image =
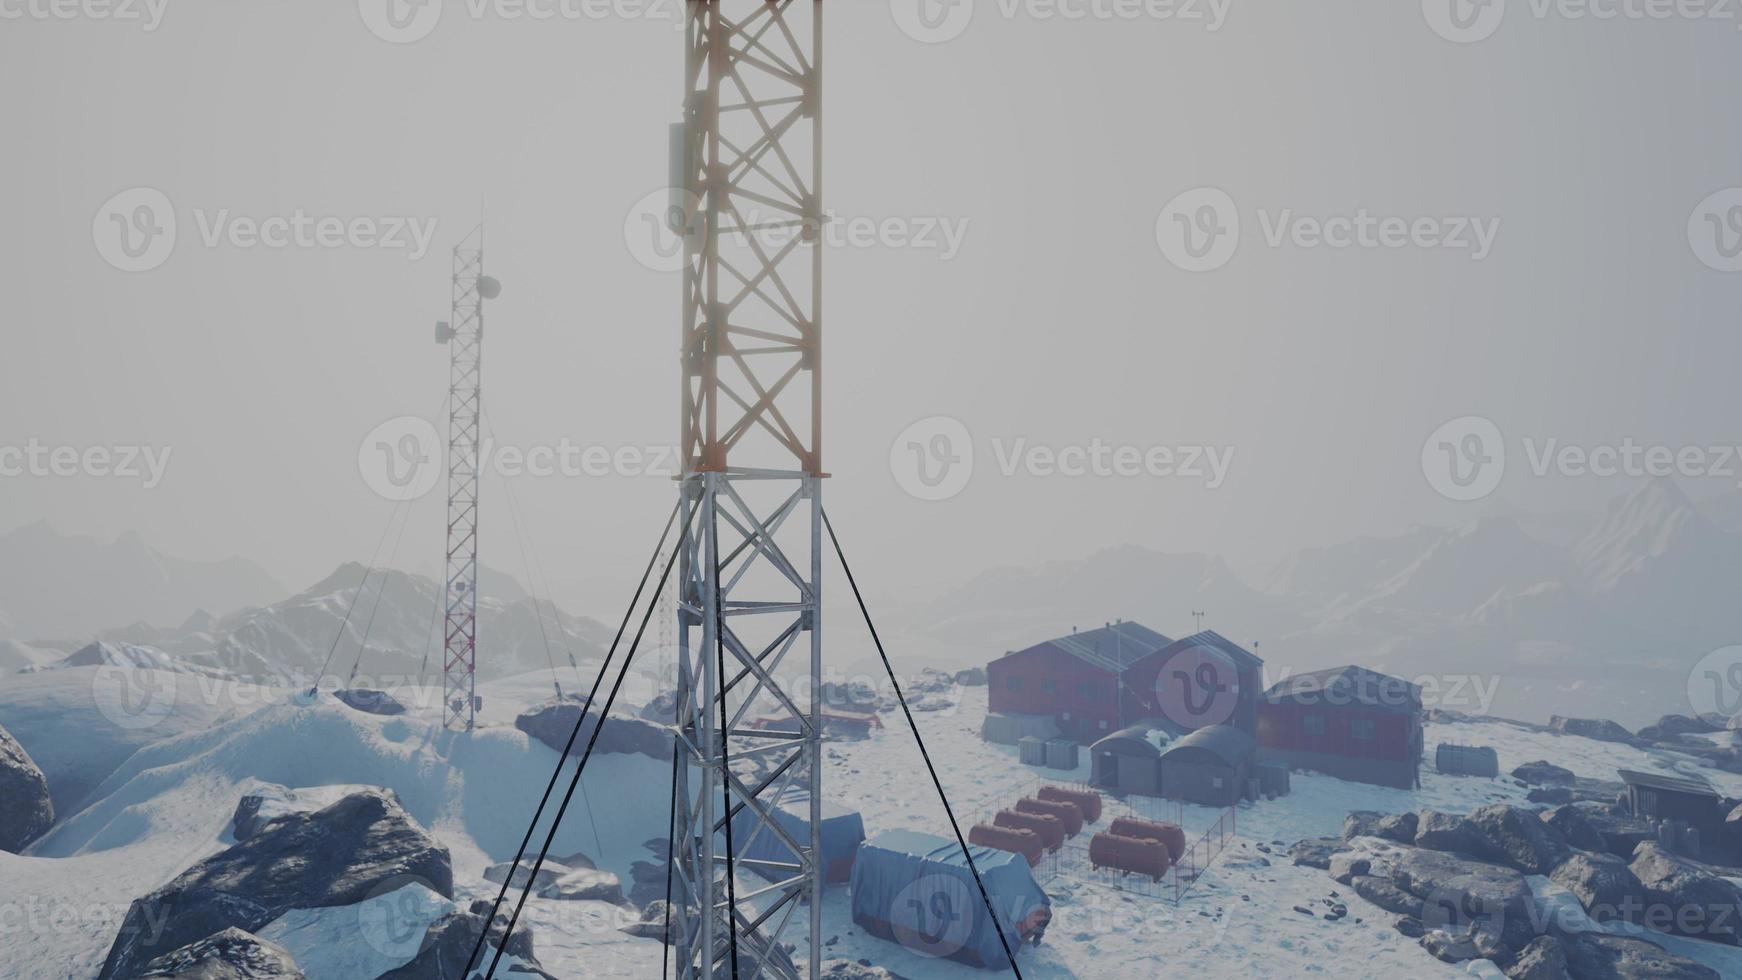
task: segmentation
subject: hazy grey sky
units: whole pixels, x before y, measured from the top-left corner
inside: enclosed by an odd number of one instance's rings
[[[887,0],[835,0],[827,16],[827,204],[844,219],[954,230],[954,248],[835,245],[825,259],[829,504],[876,590],[911,597],[993,565],[1074,557],[1120,542],[1224,554],[1253,579],[1293,549],[1506,507],[1591,507],[1627,486],[1620,478],[1535,478],[1514,458],[1498,491],[1482,504],[1447,501],[1423,478],[1422,442],[1448,419],[1491,418],[1517,454],[1520,440],[1708,446],[1741,441],[1742,274],[1709,269],[1689,242],[1689,219],[1708,195],[1742,185],[1742,25],[1733,20],[1582,20],[1513,0],[1493,37],[1464,45],[1437,36],[1418,2],[1232,3],[1219,30],[1172,18],[1046,20],[1047,3],[980,0],[959,37],[928,45],[903,32]],[[447,314],[448,250],[488,207],[488,269],[505,283],[485,344],[486,403],[498,437],[517,446],[654,446],[676,442],[678,277],[646,267],[625,241],[639,202],[666,183],[666,125],[676,118],[681,44],[670,15],[511,19],[512,5],[449,5],[427,38],[397,45],[370,33],[356,3],[166,1],[159,23],[41,17],[44,0],[0,0],[0,127],[7,135],[0,206],[0,288],[8,299],[0,364],[0,446],[149,446],[173,450],[163,479],[0,477],[0,530],[46,517],[62,530],[110,537],[129,529],[190,558],[244,554],[301,588],[344,559],[366,557],[392,508],[359,475],[359,446],[380,422],[439,410],[448,358],[430,332]],[[560,599],[591,613],[615,607],[672,501],[669,478],[518,478],[515,490]],[[1046,446],[1233,447],[1227,478],[1003,476],[999,458],[1019,439]],[[1468,218],[1497,231],[1480,261],[1467,249],[1270,246],[1268,223],[1356,214],[1379,218]],[[368,247],[238,247],[235,226],[301,212],[316,217],[437,221],[428,256]],[[975,444],[974,479],[946,502],[915,500],[891,472],[891,445],[909,424],[938,415],[960,420]],[[1240,249],[1215,272],[1182,272],[1158,246],[1158,215],[1175,196],[1205,186],[1225,191],[1241,215]],[[106,201],[135,187],[156,188],[174,205],[177,245],[158,269],[122,273],[97,248]],[[432,566],[441,551],[440,488],[416,504],[399,563]],[[517,571],[499,479],[485,484],[484,560]]]

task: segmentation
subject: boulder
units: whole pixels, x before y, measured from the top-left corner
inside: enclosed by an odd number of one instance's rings
[[[1456,962],[1480,957],[1504,962],[1537,935],[1532,892],[1523,874],[1513,869],[1430,850],[1412,849],[1390,856],[1392,882],[1423,902],[1421,918],[1429,933],[1424,942],[1437,931],[1448,938],[1428,950],[1438,957],[1457,956]]]
[[[531,875],[534,862],[534,857],[527,857],[521,861],[519,866],[515,867],[513,862],[502,862],[491,866],[484,872],[486,881],[499,885],[509,879],[510,870],[513,870],[512,880],[509,884],[510,889],[524,889]],[[553,885],[563,877],[575,870],[548,859],[539,867],[535,882],[535,890],[541,890]]]
[[[1511,776],[1529,785],[1540,786],[1547,784],[1571,784],[1576,777],[1571,770],[1555,765],[1544,760],[1537,760],[1520,765],[1512,771]]]
[[[1560,833],[1543,822],[1535,813],[1512,805],[1498,804],[1479,808],[1470,815],[1469,822],[1481,836],[1485,844],[1486,856],[1529,874],[1547,874],[1569,857],[1570,850]]]
[[[1636,741],[1634,735],[1618,723],[1603,719],[1579,719],[1555,715],[1550,717],[1549,728],[1558,733],[1583,737],[1595,740],[1620,743],[1632,743]]]
[[[1657,833],[1649,823],[1634,817],[1614,805],[1594,802],[1575,802],[1569,805],[1605,840],[1605,850],[1629,861],[1640,844],[1657,840]]]
[[[669,730],[659,725],[639,719],[612,718],[607,720],[593,750],[595,755],[625,754],[641,755],[668,763],[672,757],[673,740]],[[574,695],[545,702],[520,714],[515,721],[516,728],[558,752],[563,751],[583,714],[586,701]],[[573,748],[576,758],[584,751],[597,726],[597,711],[587,715]]]
[[[1710,734],[1725,731],[1724,726],[1717,724],[1711,719],[1672,714],[1663,716],[1656,724],[1641,728],[1637,734],[1639,738],[1654,741],[1672,740],[1681,736]]]
[[[1349,852],[1342,852],[1332,856],[1328,870],[1334,880],[1343,885],[1350,885],[1352,879],[1358,876],[1368,876],[1371,870],[1371,861],[1366,857]]]
[[[54,823],[54,810],[45,776],[23,747],[4,728],[0,728],[0,851],[17,853],[48,830]]]
[[[1378,824],[1386,815],[1376,811],[1356,811],[1349,813],[1343,824],[1341,835],[1342,840],[1346,842],[1361,836],[1373,837],[1377,835]]]
[[[964,687],[985,687],[988,683],[988,677],[986,669],[981,667],[977,667],[958,671],[954,676],[954,680],[957,685]]]
[[[667,915],[667,902],[660,900],[647,905],[638,921],[621,927],[619,931],[635,937],[660,940],[669,944],[666,931]]]
[[[639,907],[644,907],[655,902],[663,902],[672,889],[669,878],[670,867],[666,864],[638,861],[631,864],[631,887],[628,897],[629,901]]]
[[[844,960],[828,960],[823,963],[820,976],[823,980],[905,980],[901,976],[885,969],[860,962]]]
[[[416,957],[401,967],[382,974],[376,980],[422,980],[462,976],[492,907],[489,900],[476,900],[468,911],[450,913],[429,926]],[[538,976],[550,980],[557,980],[542,969],[535,957],[531,930],[519,927],[505,943],[506,913],[491,924],[487,943],[473,967],[476,974],[481,975],[488,966],[495,946],[503,949],[505,965],[509,956],[522,961],[523,969],[503,974],[512,977]]]
[[[1562,805],[1550,809],[1539,815],[1540,819],[1563,838],[1571,846],[1581,850],[1602,852],[1608,850],[1605,838],[1593,827],[1582,811],[1570,805]]]
[[[240,929],[228,928],[197,942],[153,959],[138,976],[145,978],[172,980],[304,980],[304,975],[286,950]]]
[[[99,974],[101,979],[133,977],[152,959],[229,928],[253,932],[292,910],[351,906],[402,883],[419,883],[450,900],[454,892],[449,852],[422,830],[387,792],[355,793],[317,812],[292,814],[276,820],[252,837],[198,863],[165,886],[133,902]]]
[[[577,869],[564,875],[552,883],[539,889],[538,893],[542,898],[567,901],[595,901],[621,905],[627,904],[617,875],[611,872],[593,869]]]
[[[1600,922],[1619,921],[1636,921],[1644,911],[1648,900],[1645,888],[1626,863],[1619,858],[1606,854],[1580,853],[1572,856],[1553,871],[1549,878],[1573,894],[1591,917]]]
[[[405,714],[407,710],[404,704],[385,691],[366,689],[341,689],[333,692],[335,698],[349,707],[360,712],[384,716],[395,716]]]
[[[1516,961],[1506,974],[1511,980],[1569,980],[1565,948],[1560,940],[1551,936],[1539,936],[1519,951]]]
[[[1742,891],[1725,879],[1664,849],[1652,841],[1640,845],[1629,868],[1644,887],[1649,903],[1639,924],[1655,930],[1733,945],[1742,945]]]
[[[1349,884],[1353,891],[1360,897],[1383,910],[1414,919],[1419,918],[1422,911],[1423,901],[1407,892],[1395,884],[1388,878],[1367,875],[1353,877]]]
[[[1329,870],[1331,857],[1343,848],[1343,841],[1336,838],[1311,838],[1302,840],[1291,846],[1288,852],[1294,865],[1315,868],[1321,870]]]
[[[1397,843],[1413,844],[1418,830],[1419,818],[1415,812],[1388,815],[1379,821],[1374,829],[1377,836]]]
[[[1591,933],[1582,933],[1565,937],[1564,948],[1569,973],[1580,980],[1720,980],[1720,973],[1693,961],[1668,953],[1655,944],[1643,940]]]
[[[1416,847],[1436,851],[1467,854],[1479,854],[1486,848],[1482,837],[1466,818],[1433,810],[1422,810],[1418,815],[1418,825],[1414,842]]]
[[[334,785],[292,789],[276,784],[263,784],[241,797],[232,818],[232,834],[237,841],[246,840],[281,818],[298,813],[311,813],[325,808],[354,793],[363,792],[377,792],[385,794],[396,803],[401,803],[395,792],[389,789],[352,785]]]

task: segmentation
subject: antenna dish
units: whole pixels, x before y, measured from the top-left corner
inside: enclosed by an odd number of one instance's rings
[[[480,297],[487,300],[496,299],[501,293],[501,283],[496,279],[489,276],[481,276],[477,282],[477,289]]]

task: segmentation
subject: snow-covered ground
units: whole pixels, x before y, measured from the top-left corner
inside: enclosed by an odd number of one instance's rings
[[[557,755],[511,727],[517,712],[553,693],[547,671],[483,685],[482,727],[469,736],[444,732],[428,706],[396,719],[358,713],[324,697],[310,704],[296,692],[225,687],[186,676],[133,678],[149,687],[207,682],[178,692],[173,710],[156,725],[125,729],[88,669],[36,673],[0,693],[0,717],[28,748],[51,741],[54,768],[93,780],[83,804],[23,856],[1,854],[0,976],[45,979],[94,975],[131,900],[232,843],[230,819],[240,795],[269,784],[299,789],[356,784],[388,787],[453,854],[457,906],[497,892],[483,877],[487,866],[512,857]],[[1469,809],[1494,801],[1523,802],[1526,792],[1512,781],[1443,777],[1429,770],[1419,791],[1392,790],[1297,772],[1290,797],[1240,807],[1237,839],[1179,905],[1064,875],[1045,882],[1056,909],[1044,946],[1023,954],[1025,976],[1045,978],[1152,977],[1162,971],[1209,976],[1453,977],[1470,971],[1440,963],[1391,928],[1392,918],[1341,890],[1324,872],[1292,866],[1280,847],[1303,837],[1336,835],[1350,810]],[[351,980],[405,962],[415,950],[404,939],[452,905],[413,886],[348,909],[287,914],[262,932],[296,952],[312,980]],[[629,884],[633,862],[660,860],[642,845],[665,834],[669,769],[645,757],[603,756],[595,760],[551,853],[584,852]],[[950,829],[906,724],[897,713],[872,740],[830,744],[825,779],[831,799],[863,812],[869,833],[903,827],[946,835]],[[1074,775],[1021,767],[1013,749],[988,745],[977,736],[985,711],[985,689],[967,689],[955,710],[922,713],[917,718],[964,827],[1015,801],[1042,780],[1086,781],[1088,758]],[[533,899],[526,913],[543,966],[559,976],[646,977],[659,972],[660,946],[618,932],[628,913],[610,905]],[[1613,779],[1616,767],[1698,771],[1728,794],[1742,796],[1742,777],[1698,768],[1695,760],[1490,722],[1430,726],[1427,739],[1494,746],[1504,770],[1542,758],[1589,777]],[[852,923],[846,889],[836,888],[824,902],[828,957],[871,960],[917,980],[969,980],[987,973],[922,957],[861,933]],[[108,731],[91,740],[108,753],[132,752],[98,778],[76,764],[75,732]],[[1742,975],[1735,953],[1697,942],[1664,942],[1731,975]],[[1217,820],[1217,810],[1187,806],[1177,812],[1194,837]],[[1296,912],[1297,905],[1320,911],[1338,890],[1350,914],[1340,922]],[[635,691],[620,710],[632,713],[645,692]],[[1555,889],[1541,881],[1544,901],[1556,901]],[[135,752],[114,731],[140,742]]]

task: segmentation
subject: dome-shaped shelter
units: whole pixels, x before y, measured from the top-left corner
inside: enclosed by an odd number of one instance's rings
[[[1163,797],[1217,807],[1236,804],[1245,796],[1257,749],[1257,741],[1251,734],[1229,725],[1216,725],[1196,731],[1174,742],[1161,754],[1159,764]]]
[[[1127,727],[1100,740],[1091,747],[1092,786],[1112,793],[1157,796],[1162,796],[1161,763],[1164,747],[1174,738],[1161,721],[1146,721]]]

